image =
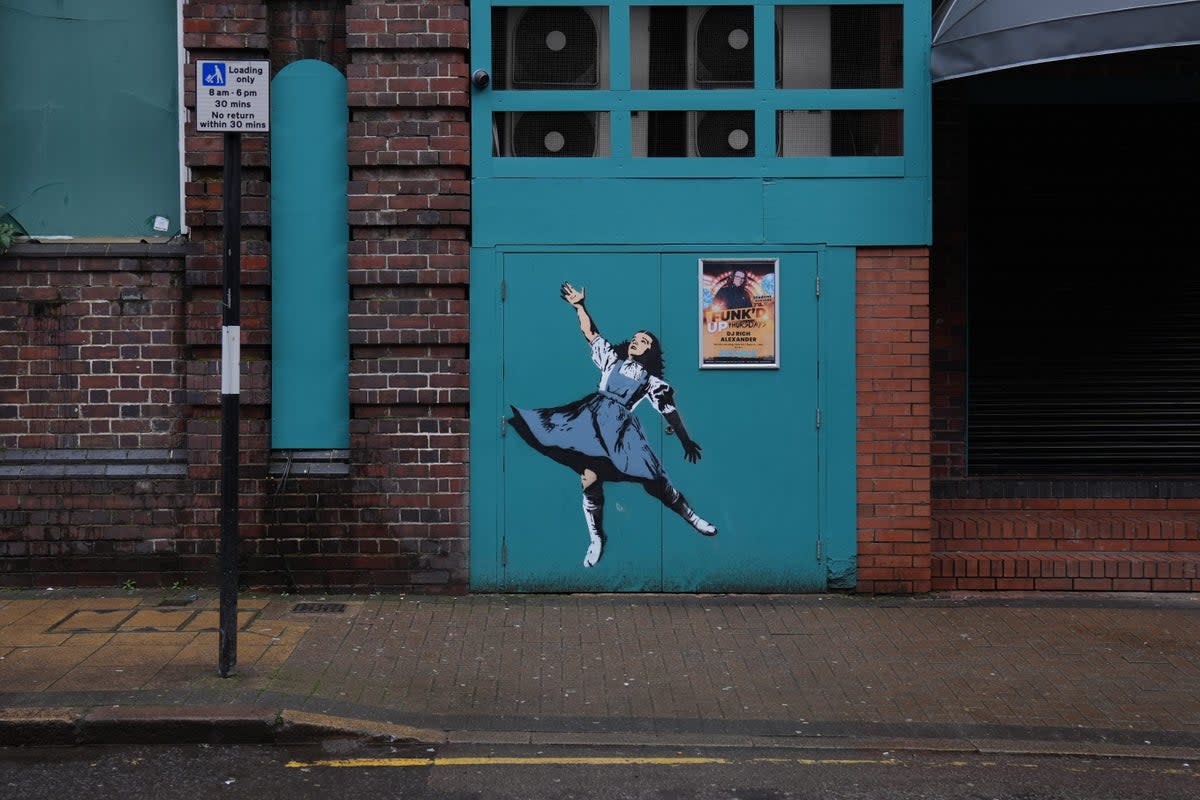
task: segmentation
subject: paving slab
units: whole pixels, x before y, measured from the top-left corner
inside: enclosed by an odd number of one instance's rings
[[[230,679],[216,675],[218,596],[214,590],[189,589],[186,596],[161,592],[6,592],[0,598],[0,729],[8,739],[63,736],[183,738],[257,737],[267,741],[326,736],[432,741],[552,742],[645,741],[668,743],[783,741],[809,747],[888,742],[939,749],[1081,752],[1200,753],[1200,595],[958,594],[873,598],[844,595],[484,595],[453,597],[398,595],[295,596],[246,594],[239,598],[238,666]],[[59,709],[39,718],[30,709]]]

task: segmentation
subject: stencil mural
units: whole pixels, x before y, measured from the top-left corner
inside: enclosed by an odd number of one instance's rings
[[[612,346],[600,333],[585,306],[585,290],[563,282],[560,296],[576,310],[581,331],[591,348],[592,361],[601,373],[597,391],[564,406],[542,409],[512,409],[511,425],[532,448],[580,474],[583,493],[582,506],[590,541],[582,565],[592,567],[600,560],[607,539],[603,527],[604,483],[611,481],[636,482],[704,536],[715,536],[718,529],[695,513],[683,495],[674,487],[659,458],[650,445],[633,409],[645,399],[663,416],[683,447],[685,460],[693,464],[701,458],[702,448],[687,433],[674,400],[674,390],[664,379],[664,360],[661,345],[656,335],[644,330],[635,332],[628,340]]]

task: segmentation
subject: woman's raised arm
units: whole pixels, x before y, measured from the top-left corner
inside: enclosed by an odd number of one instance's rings
[[[599,336],[599,332],[585,307],[585,291],[582,287],[577,290],[568,282],[564,282],[559,289],[563,299],[576,309],[581,331],[584,337],[589,344]]]

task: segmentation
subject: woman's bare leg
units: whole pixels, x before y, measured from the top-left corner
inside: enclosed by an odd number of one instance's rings
[[[581,475],[581,485],[583,492],[582,505],[590,541],[583,563],[586,569],[594,566],[600,559],[606,539],[603,527],[603,506],[604,502],[603,485],[594,471],[586,468]]]

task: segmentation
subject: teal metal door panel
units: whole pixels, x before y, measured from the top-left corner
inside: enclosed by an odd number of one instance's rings
[[[686,182],[645,179],[630,181],[562,178],[532,179],[517,181],[494,179],[476,179],[473,184],[472,207],[483,223],[480,230],[473,232],[476,245],[494,244],[514,235],[524,235],[541,244],[569,247],[581,242],[610,242],[651,247],[690,246],[761,240],[763,221],[761,181],[730,179]]]
[[[640,330],[660,328],[659,261],[656,253],[508,253],[504,255],[502,395],[506,414],[511,406],[523,409],[554,408],[595,393],[600,377],[574,309],[559,296],[564,280],[586,292],[586,306],[602,336],[615,345]],[[605,482],[603,521],[608,540],[599,563],[587,569],[582,564],[590,540],[583,513],[580,474],[533,449],[510,424],[503,439],[503,495],[501,562],[503,588],[512,591],[656,591],[661,589],[661,505],[635,483]],[[635,410],[651,447],[661,454],[663,421],[644,401]]]
[[[664,435],[666,421],[645,401],[634,409],[651,448],[659,456],[672,485],[683,493],[697,513],[718,527],[717,537],[702,536],[635,482],[605,481],[602,526],[608,536],[602,559],[592,568],[582,566],[589,540],[578,473],[533,448],[511,424],[502,438],[499,588],[510,591],[816,591],[827,589],[827,568],[821,552],[818,405],[818,255],[813,252],[511,252],[503,254],[501,398],[505,410],[558,408],[595,393],[600,377],[574,309],[559,296],[564,281],[586,291],[586,309],[602,336],[614,345],[645,329],[659,337],[666,364],[665,374],[689,435],[703,446],[703,456],[696,464],[687,462],[678,436]],[[778,369],[700,369],[699,258],[778,258],[780,344]]]
[[[671,356],[669,374],[689,435],[703,446],[703,458],[696,464],[687,463],[677,441],[664,444],[664,462],[673,481],[700,515],[718,527],[717,537],[701,537],[674,513],[665,513],[663,536],[663,584],[666,591],[818,591],[826,588],[826,572],[818,552],[818,381],[817,254],[762,251],[740,254],[668,254],[663,257],[663,348]],[[779,369],[699,369],[699,339],[698,256],[729,258],[779,258]]]

